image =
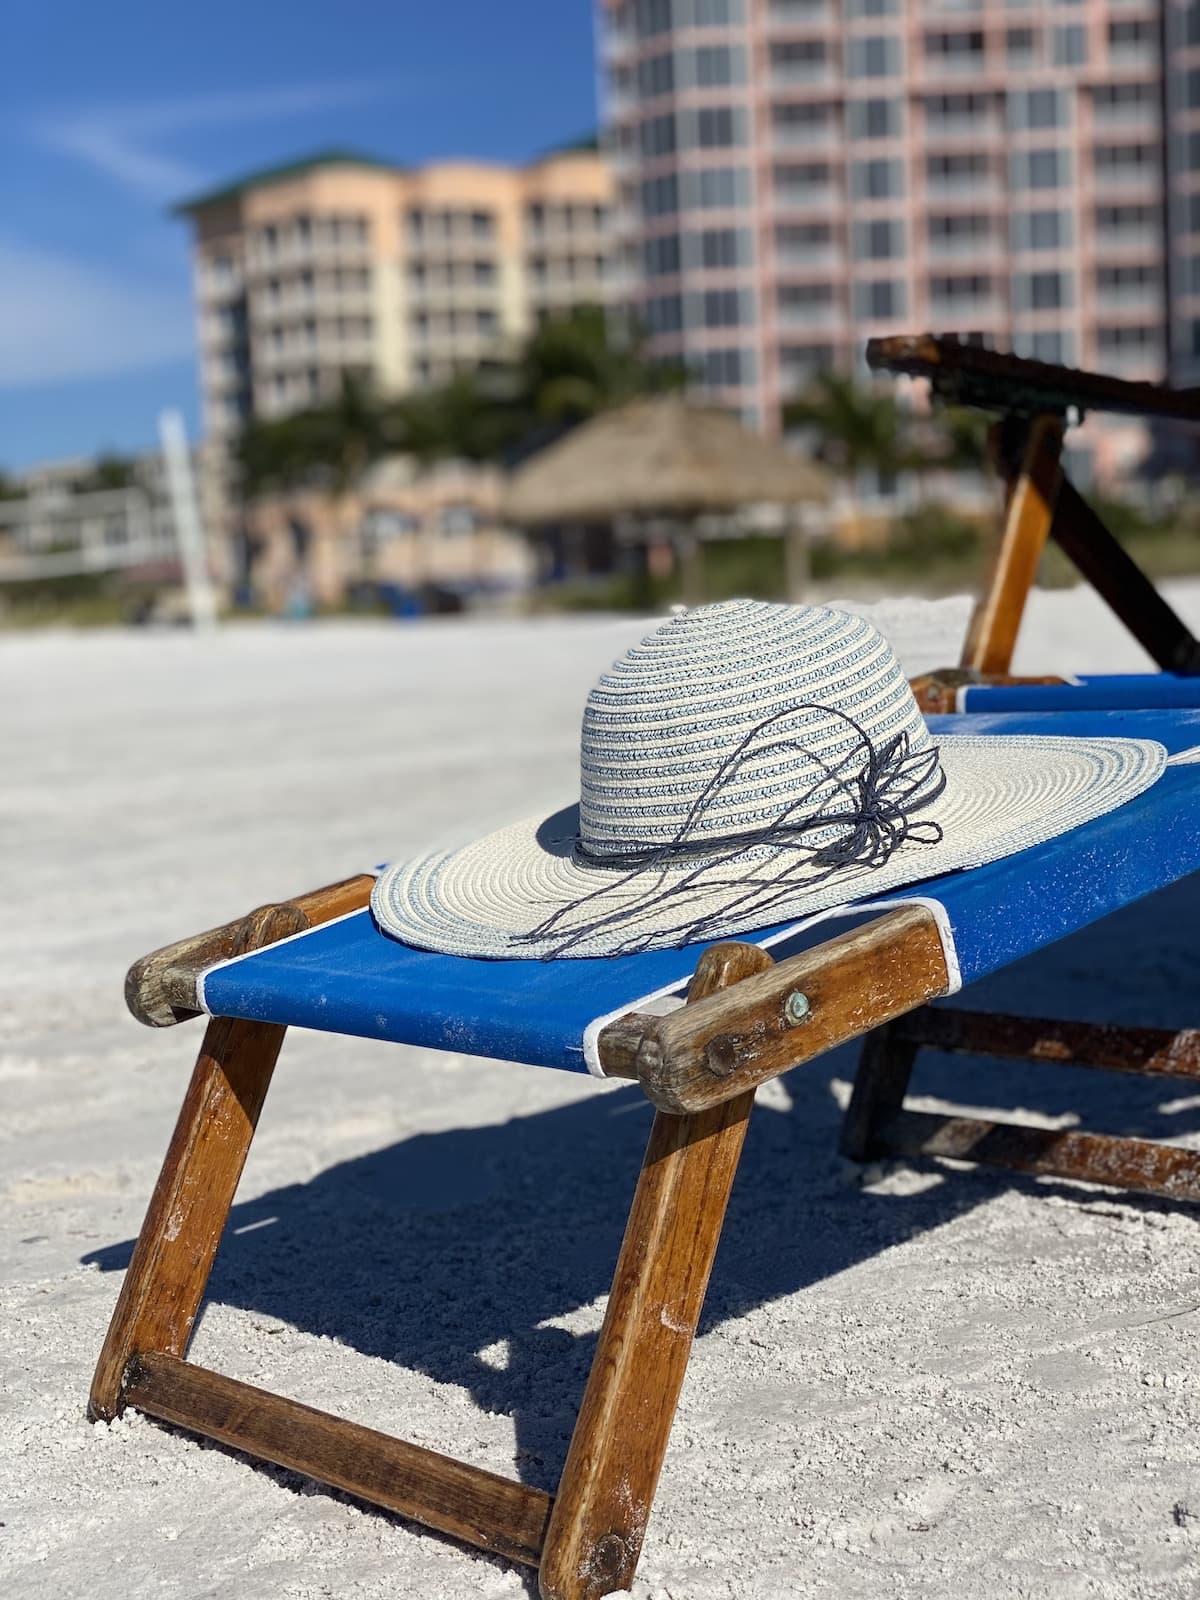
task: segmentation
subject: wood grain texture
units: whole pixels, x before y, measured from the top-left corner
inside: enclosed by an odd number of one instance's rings
[[[653,1104],[678,1115],[708,1109],[946,992],[949,980],[941,940],[932,913],[920,906],[905,906],[663,1018],[634,1013],[610,1024],[599,1035],[599,1057],[606,1075],[637,1078]],[[800,1022],[788,1010],[792,995],[805,998],[808,1010]]]
[[[130,968],[125,981],[126,1004],[134,1017],[148,1026],[166,1027],[197,1015],[196,986],[198,976],[210,966],[235,955],[246,917],[219,927],[181,940],[142,957]],[[301,895],[285,903],[302,917],[294,931],[331,920],[367,905],[375,879],[367,873]]]
[[[1176,1030],[1088,1023],[951,1008],[922,1007],[897,1020],[891,1027],[892,1036],[919,1046],[955,1053],[1091,1067],[1103,1070],[1181,1078],[1200,1078],[1200,1030]]]
[[[542,1600],[590,1600],[629,1586],[634,1575],[753,1100],[750,1091],[695,1116],[656,1115],[616,1269],[603,1327],[550,1521],[539,1578]],[[736,985],[771,966],[769,954],[754,946],[727,944],[710,948],[701,958],[689,992],[689,1005],[700,1005],[722,985]]]
[[[1019,469],[1010,482],[1007,511],[988,582],[972,616],[959,665],[986,674],[1008,673],[1026,603],[1051,526],[1062,478],[1060,463],[1064,427],[1057,417],[1041,416],[1031,421]],[[994,449],[1000,456],[1003,423],[993,429]]]
[[[93,1380],[88,1414],[110,1420],[123,1408],[121,1386],[125,1367],[132,1354],[150,1351],[181,1356],[186,1347],[286,1030],[282,1026],[214,1018],[208,1025],[184,1102],[119,1296]],[[284,938],[304,925],[303,916],[294,906],[279,906],[250,915],[242,929],[238,951]]]
[[[456,1538],[524,1564],[537,1566],[552,1503],[546,1493],[167,1355],[147,1353],[132,1358],[126,1378],[126,1401],[149,1415],[314,1478],[375,1505],[382,1506]]]
[[[983,1163],[1032,1174],[1057,1176],[1181,1200],[1200,1201],[1200,1154],[1180,1147],[1130,1138],[1067,1130],[1053,1130],[963,1116],[945,1116],[904,1110],[878,1129],[879,1152],[913,1157],[936,1156]]]

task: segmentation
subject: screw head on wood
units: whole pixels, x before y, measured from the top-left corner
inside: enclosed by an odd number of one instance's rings
[[[810,1015],[811,1007],[807,996],[797,989],[787,996],[784,1007],[785,1019],[790,1026],[794,1026],[804,1022]]]

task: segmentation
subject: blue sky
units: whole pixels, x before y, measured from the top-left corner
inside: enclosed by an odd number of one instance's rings
[[[211,0],[171,5],[159,0],[44,0],[5,7],[0,98],[0,469],[51,458],[151,446],[161,406],[176,405],[198,426],[186,226],[167,214],[172,201],[230,177],[328,145],[348,145],[404,163],[459,155],[518,161],[593,130],[596,121],[591,0]]]

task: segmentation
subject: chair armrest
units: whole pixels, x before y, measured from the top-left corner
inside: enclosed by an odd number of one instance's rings
[[[197,989],[198,976],[209,967],[238,953],[246,932],[265,907],[245,917],[165,946],[137,960],[129,970],[124,984],[127,1007],[136,1019],[153,1028],[171,1026],[198,1014]],[[288,933],[319,925],[367,905],[375,877],[365,873],[297,896],[278,905],[295,913]],[[277,932],[269,944],[286,935]]]
[[[925,906],[905,906],[662,1017],[632,1013],[608,1025],[598,1036],[599,1061],[606,1075],[637,1079],[656,1107],[677,1114],[703,1111],[872,1029],[949,990],[950,980],[941,935],[932,913]]]

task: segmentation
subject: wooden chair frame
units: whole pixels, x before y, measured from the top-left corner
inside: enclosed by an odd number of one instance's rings
[[[926,334],[871,340],[867,360],[873,368],[927,378],[937,397],[1001,414],[989,432],[989,456],[1005,487],[1005,514],[989,575],[972,617],[959,664],[913,680],[920,708],[930,713],[953,711],[958,690],[966,685],[1052,683],[1062,679],[1011,676],[1011,663],[1026,603],[1048,538],[1054,540],[1162,671],[1200,676],[1200,644],[1071,482],[1061,462],[1068,415],[1080,419],[1087,408],[1200,423],[1200,394],[1022,359]]]
[[[656,1109],[599,1340],[557,1493],[542,1491],[199,1367],[185,1359],[189,1340],[286,1029],[270,1023],[211,1018],[98,1362],[90,1398],[90,1416],[111,1420],[126,1407],[299,1472],[483,1549],[537,1568],[543,1600],[590,1600],[631,1585],[757,1085],[856,1036],[869,1035],[842,1142],[860,1160],[889,1151],[956,1156],[1200,1199],[1200,1157],[1168,1147],[950,1119],[943,1123],[902,1110],[903,1091],[919,1044],[1032,1056],[1200,1077],[1200,1036],[1137,1032],[1137,1068],[1114,1031],[918,1009],[950,987],[941,935],[928,908],[911,904],[777,964],[758,946],[725,942],[703,952],[682,1008],[664,1017],[631,1013],[601,1030],[600,1057],[607,1074],[638,1081]],[[258,910],[240,921],[156,951],[132,967],[126,986],[130,1009],[149,1025],[168,1026],[198,1013],[197,977],[216,960],[264,946],[366,904],[372,880],[363,876]]]

